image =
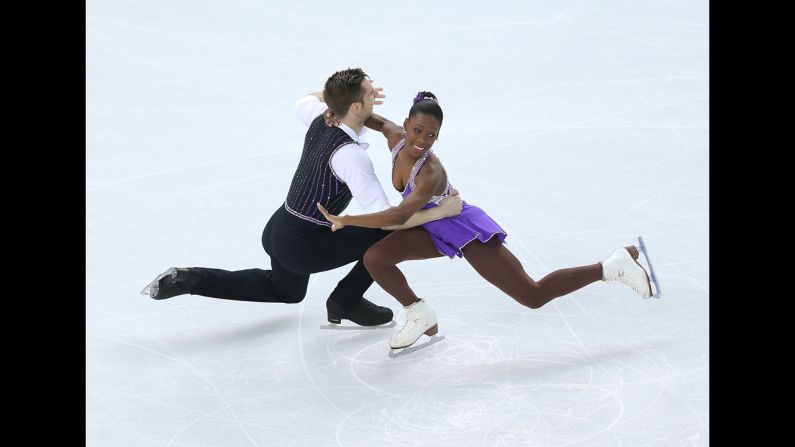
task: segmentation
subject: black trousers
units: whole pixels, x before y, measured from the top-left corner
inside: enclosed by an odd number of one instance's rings
[[[253,269],[234,271],[200,267],[191,267],[193,271],[198,272],[198,283],[187,290],[192,294],[231,300],[265,302],[296,303],[301,302],[305,296],[310,274],[334,269],[355,261],[354,267],[338,284],[329,298],[348,311],[358,303],[374,281],[363,264],[363,256],[369,247],[391,233],[385,230],[348,226],[333,233],[330,228],[309,222],[290,214],[282,204],[271,217],[262,233],[262,246],[271,259],[271,270]]]

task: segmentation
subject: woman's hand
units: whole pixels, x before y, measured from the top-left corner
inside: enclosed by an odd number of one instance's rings
[[[373,87],[373,91],[374,105],[382,105],[384,101],[382,99],[386,96],[382,93],[383,89],[382,87],[375,87],[375,86],[372,80],[370,80],[370,82]]]
[[[323,113],[325,124],[330,127],[334,127],[338,126],[340,122],[334,114],[332,110],[329,108]]]
[[[374,105],[381,105],[384,103],[383,99],[386,96],[382,93],[383,89],[382,87],[374,87]]]
[[[331,230],[336,231],[344,227],[345,223],[343,221],[343,217],[330,214],[320,203],[317,203],[317,207],[324,216],[332,225]]]

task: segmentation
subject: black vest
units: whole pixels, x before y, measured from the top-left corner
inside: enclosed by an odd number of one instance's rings
[[[302,156],[291,183],[285,204],[287,211],[305,220],[321,225],[331,227],[331,225],[319,211],[315,203],[319,202],[330,214],[339,215],[347,207],[352,198],[351,190],[333,172],[330,162],[331,156],[342,146],[355,142],[347,133],[338,127],[327,127],[322,114],[313,120],[306,134]]]

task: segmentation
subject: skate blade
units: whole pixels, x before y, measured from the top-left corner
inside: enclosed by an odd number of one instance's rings
[[[159,275],[143,289],[140,293],[144,295],[153,296],[152,289],[154,289],[154,294],[156,294],[158,290],[158,284],[161,279],[169,275],[175,276],[176,272],[176,266],[168,269],[164,272]]]
[[[445,335],[435,335],[430,337],[430,339],[422,343],[417,345],[413,345],[403,348],[391,348],[389,354],[388,353],[389,358],[397,358],[401,356],[415,352],[419,350],[427,348],[434,344],[439,342],[445,339]]]
[[[638,250],[643,254],[647,264],[649,267],[649,271],[651,278],[651,280],[654,285],[655,292],[650,296],[660,299],[661,297],[661,291],[658,279],[650,259],[647,248],[641,236],[638,236],[639,243]]]
[[[391,322],[386,324],[375,326],[347,326],[339,324],[331,323],[325,325],[321,325],[319,329],[338,330],[369,330],[391,328],[396,326],[397,322],[393,319]]]

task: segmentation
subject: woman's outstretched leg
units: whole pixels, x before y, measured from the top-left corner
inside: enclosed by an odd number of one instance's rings
[[[579,267],[567,268],[554,271],[538,281],[534,281],[524,270],[519,260],[497,239],[492,239],[485,243],[473,242],[469,244],[462,250],[465,258],[481,276],[521,304],[534,309],[538,308],[555,298],[566,295],[587,285],[603,279],[602,270],[602,265],[598,263]]]

